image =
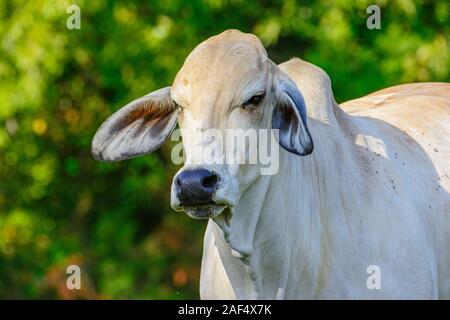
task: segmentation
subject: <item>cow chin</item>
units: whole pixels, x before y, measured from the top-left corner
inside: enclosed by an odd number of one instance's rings
[[[235,203],[226,198],[215,198],[211,204],[191,205],[180,205],[178,201],[172,202],[171,205],[174,210],[178,212],[184,212],[190,217],[194,219],[203,219],[214,218],[218,216],[223,213],[226,209],[234,207]]]
[[[203,206],[202,206],[183,207],[183,211],[190,217],[194,219],[205,219],[217,217],[219,215],[228,207],[224,205],[205,205]]]

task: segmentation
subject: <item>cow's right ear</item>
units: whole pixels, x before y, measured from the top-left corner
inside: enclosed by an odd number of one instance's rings
[[[92,153],[95,159],[102,161],[119,161],[151,153],[160,147],[170,135],[176,126],[178,111],[177,105],[173,102],[170,96],[170,87],[166,87],[151,93],[135,100],[120,109],[106,120],[98,130],[93,139],[92,144]]]
[[[302,156],[311,154],[313,150],[313,142],[307,126],[307,116],[305,103],[303,97],[294,82],[286,76],[285,79],[277,81],[275,88],[276,96],[276,101],[272,116],[272,129],[279,129],[275,133],[275,137],[284,149],[292,153]]]

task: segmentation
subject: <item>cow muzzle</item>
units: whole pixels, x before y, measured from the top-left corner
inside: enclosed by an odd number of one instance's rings
[[[175,211],[184,211],[191,217],[197,219],[202,219],[211,218],[217,216],[228,207],[234,207],[237,201],[236,193],[238,193],[237,188],[237,183],[233,183],[233,178],[224,170],[220,168],[197,167],[195,168],[182,168],[175,176],[172,184],[171,201],[171,205]]]

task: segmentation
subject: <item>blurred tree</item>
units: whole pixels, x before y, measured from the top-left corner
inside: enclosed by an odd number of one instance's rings
[[[133,99],[158,88],[169,85],[189,52],[203,40],[226,29],[235,28],[258,35],[265,44],[272,59],[279,63],[293,56],[299,56],[321,67],[331,75],[337,101],[354,98],[380,88],[404,82],[449,80],[449,4],[447,0],[345,1],[245,0],[139,1],[96,1],[4,0],[0,5],[0,298],[198,298],[198,283],[204,223],[173,213],[169,206],[170,180],[177,168],[170,161],[170,144],[151,156],[114,164],[102,164],[92,160],[89,149],[92,137],[100,123],[114,111]],[[65,289],[66,268],[70,263],[82,266],[82,291],[73,292]],[[366,7],[374,3],[382,7],[381,30],[368,30]],[[81,30],[66,29],[67,8],[75,3],[81,8]]]

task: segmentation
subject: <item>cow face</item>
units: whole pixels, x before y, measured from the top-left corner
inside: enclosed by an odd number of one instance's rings
[[[312,152],[313,144],[306,123],[307,117],[302,95],[289,77],[267,58],[267,53],[257,37],[237,31],[227,31],[202,43],[193,50],[178,73],[171,87],[161,89],[134,101],[111,116],[101,127],[94,138],[92,150],[95,158],[106,161],[115,161],[150,153],[159,147],[169,136],[178,122],[181,132],[185,155],[185,164],[174,177],[171,190],[171,206],[178,211],[184,211],[193,218],[208,218],[218,216],[225,208],[237,206],[240,195],[261,175],[261,164],[250,160],[259,154],[260,143],[270,144],[272,136],[285,150],[298,155],[306,155]],[[274,136],[261,134],[271,128],[277,129]]]

